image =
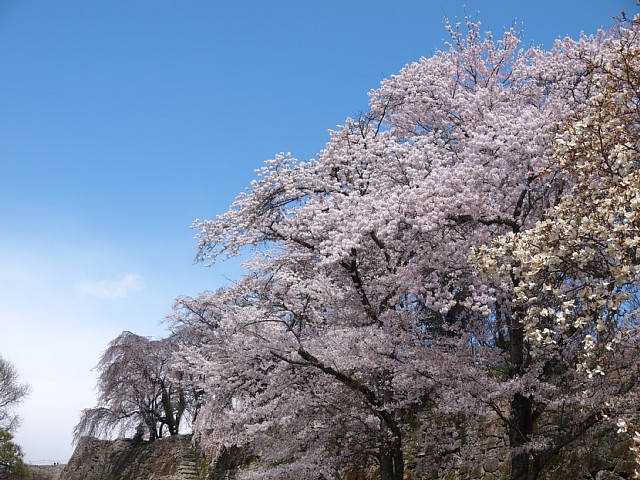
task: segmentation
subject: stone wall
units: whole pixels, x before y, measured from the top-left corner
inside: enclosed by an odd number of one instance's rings
[[[63,470],[67,466],[63,464],[56,464],[54,465],[28,465],[31,475],[31,480],[59,480]]]
[[[161,439],[151,442],[136,443],[127,439],[109,441],[85,438],[80,441],[72,457],[58,480],[234,480],[260,463],[258,459],[248,457],[239,449],[223,452],[214,464],[210,464],[203,453],[191,444],[191,436],[184,435]],[[425,451],[419,448],[412,452],[407,451],[407,465],[406,480],[505,480],[509,478],[509,462],[504,429],[497,423],[484,425],[473,437],[482,439],[482,448],[476,458],[465,459],[456,452],[445,454]],[[593,430],[589,436],[569,446],[546,467],[540,476],[540,480],[621,480],[631,478],[635,465],[630,450],[630,440],[609,429]],[[374,480],[378,478],[373,468],[371,471],[354,471],[346,477],[350,480]]]
[[[191,444],[191,436],[186,435],[160,439],[153,442],[137,442],[127,439],[108,441],[86,437],[80,440],[71,458],[60,476],[60,480],[214,480],[214,473],[204,455]]]
[[[503,426],[497,423],[485,425],[471,437],[476,442],[480,442],[480,448],[476,444],[473,449],[474,455],[460,455],[458,451],[444,455],[434,451],[426,452],[418,450],[407,455],[407,480],[508,480],[510,475],[510,462],[507,435]],[[626,434],[617,434],[612,427],[594,427],[588,434],[566,446],[547,464],[539,475],[539,480],[624,480],[632,478],[636,465],[631,449],[632,441]]]

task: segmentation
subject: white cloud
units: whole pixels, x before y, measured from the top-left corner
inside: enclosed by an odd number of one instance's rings
[[[104,299],[117,299],[124,298],[135,292],[143,290],[145,286],[144,280],[142,276],[135,274],[124,274],[119,277],[111,279],[89,279],[80,281],[74,285],[74,290],[82,295],[96,297]]]

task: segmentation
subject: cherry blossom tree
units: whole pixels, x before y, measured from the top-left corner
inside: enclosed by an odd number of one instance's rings
[[[588,377],[583,388],[595,415],[616,417],[620,430],[626,431],[629,424],[638,424],[637,408],[638,322],[638,305],[640,226],[640,177],[638,173],[640,126],[640,18],[619,24],[616,36],[607,41],[613,56],[594,58],[590,65],[594,73],[590,80],[600,92],[582,108],[564,122],[558,134],[553,160],[544,172],[547,179],[562,175],[568,185],[560,199],[535,225],[523,232],[513,232],[495,239],[492,246],[479,249],[478,259],[485,271],[501,274],[512,293],[512,304],[529,345],[530,355],[540,355],[539,351],[553,351],[557,357],[564,355],[569,366],[576,365],[579,373]]]
[[[560,202],[571,179],[562,172],[549,176],[560,123],[583,109],[605,88],[594,79],[599,67],[610,61],[620,37],[615,34],[559,40],[552,50],[522,49],[516,32],[509,30],[496,40],[491,33],[482,35],[479,24],[447,26],[452,41],[434,56],[408,66],[371,93],[370,110],[359,119],[349,119],[335,133],[317,159],[299,161],[285,153],[266,163],[249,189],[240,195],[228,211],[212,220],[197,221],[200,261],[213,262],[257,247],[246,278],[224,290],[180,302],[189,306],[177,323],[199,328],[205,343],[183,351],[185,361],[197,366],[206,396],[195,430],[203,438],[224,439],[220,427],[229,434],[229,443],[244,443],[258,432],[263,437],[261,456],[278,465],[280,476],[288,468],[313,470],[315,478],[329,478],[362,457],[376,462],[383,480],[401,480],[405,474],[406,439],[425,416],[489,412],[502,422],[510,444],[512,479],[534,479],[551,459],[597,423],[604,398],[588,402],[582,396],[585,376],[576,374],[574,344],[532,351],[530,331],[522,321],[516,286],[477,269],[478,258],[469,256],[497,238],[510,238],[530,229]],[[559,410],[569,412],[553,430],[538,429]],[[320,453],[338,442],[327,438],[344,438],[339,456]],[[305,440],[289,433],[291,424],[305,434]],[[432,440],[439,444],[442,439],[435,431]]]
[[[304,278],[313,274],[307,264],[284,261],[275,273],[271,261],[265,264],[266,271],[259,271],[256,264],[254,273],[226,290],[180,301],[181,314],[176,319],[191,327],[201,319],[192,313],[201,310],[200,305],[207,304],[208,317],[202,328],[209,329],[206,347],[184,353],[189,363],[199,365],[204,381],[203,390],[212,394],[196,419],[196,433],[205,431],[216,447],[222,440],[227,445],[257,445],[265,462],[279,465],[278,469],[262,472],[260,478],[299,478],[304,475],[335,472],[377,461],[386,478],[398,478],[404,467],[402,440],[406,420],[415,409],[423,408],[431,396],[426,381],[418,382],[419,372],[412,370],[415,362],[409,349],[399,353],[393,336],[384,334],[380,326],[372,325],[367,315],[324,278]],[[387,362],[368,362],[376,349]],[[327,290],[320,304],[316,295],[323,281]],[[352,325],[360,315],[362,325]]]
[[[158,340],[154,340],[125,331],[110,343],[96,368],[100,373],[97,386],[99,391],[97,407],[83,410],[80,421],[74,430],[74,437],[76,441],[84,435],[97,436],[107,436],[116,430],[122,435],[136,433],[136,437],[144,437],[151,441],[163,436],[165,431],[170,435],[178,435],[184,415],[189,413],[192,404],[188,389],[183,387],[181,383],[182,372],[173,369],[173,352],[178,349],[173,337]]]

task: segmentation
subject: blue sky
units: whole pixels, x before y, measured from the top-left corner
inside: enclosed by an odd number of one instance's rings
[[[173,0],[0,0],[0,314],[0,354],[14,363],[34,392],[19,410],[24,422],[17,436],[30,462],[65,462],[71,453],[71,432],[82,408],[94,405],[95,373],[91,371],[109,341],[126,329],[142,335],[164,335],[162,322],[176,296],[214,289],[240,274],[237,261],[209,268],[192,263],[197,249],[189,226],[193,220],[223,213],[238,193],[246,187],[263,161],[284,150],[300,158],[314,157],[328,139],[328,130],[367,108],[367,92],[411,62],[432,54],[445,40],[444,17],[463,19],[466,12],[494,33],[521,21],[526,42],[550,46],[555,38],[608,27],[623,8],[631,15],[638,11],[635,0],[444,1],[412,0],[237,1]]]

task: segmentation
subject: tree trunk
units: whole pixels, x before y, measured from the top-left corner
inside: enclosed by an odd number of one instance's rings
[[[381,449],[380,461],[381,471],[381,480],[403,480],[404,472],[404,458],[402,448],[402,433],[393,415],[388,412],[381,412],[381,429],[383,433],[383,439]],[[381,373],[379,381],[380,389],[382,392],[382,400],[384,405],[389,405],[393,403],[392,375],[388,370],[384,369]]]
[[[394,461],[394,480],[402,480],[404,476],[404,456],[403,454],[401,440],[399,439],[394,443],[394,447],[392,453]]]
[[[523,447],[528,441],[533,429],[532,414],[532,406],[533,402],[530,397],[526,397],[518,393],[514,397],[511,403],[511,425],[509,429],[510,447],[513,449]],[[530,470],[529,452],[520,452],[512,457],[510,480],[529,480]]]
[[[176,420],[174,417],[173,407],[171,403],[170,394],[164,386],[160,387],[162,391],[161,400],[164,412],[164,415],[170,436],[177,435],[178,431],[178,426]]]
[[[533,430],[533,398],[516,392],[511,401],[511,409],[509,429],[509,437],[511,449],[521,450],[529,440]],[[527,364],[525,348],[524,330],[521,324],[517,319],[512,317],[509,326],[510,346],[511,378],[516,378],[524,373]],[[512,458],[510,480],[529,480],[530,470],[529,452],[518,451]]]
[[[401,446],[401,441],[398,439],[390,442],[390,444],[385,444],[381,449],[379,456],[381,476],[381,480],[403,480],[404,470],[404,458]]]

